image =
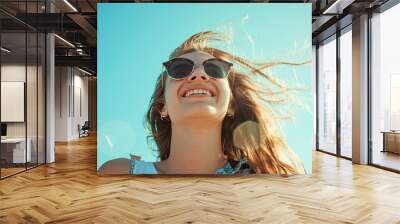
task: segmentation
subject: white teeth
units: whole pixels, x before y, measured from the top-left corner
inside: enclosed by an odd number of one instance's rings
[[[193,95],[205,95],[210,97],[212,96],[210,91],[209,90],[199,89],[193,89],[188,91],[187,91],[184,96],[187,97]]]

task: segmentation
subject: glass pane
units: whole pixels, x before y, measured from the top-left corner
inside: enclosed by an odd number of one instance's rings
[[[37,54],[37,40],[38,42],[37,34],[34,30],[28,29],[27,32],[27,78],[26,82],[27,90],[26,108],[27,114],[27,137],[28,149],[30,146],[30,161],[28,161],[27,166],[28,168],[33,167],[37,165],[37,63],[38,59]],[[30,16],[34,13],[37,13],[38,9],[38,5],[36,1],[33,2],[27,2],[26,10],[24,11],[29,14],[27,14],[27,19],[34,23],[38,21],[32,18],[36,18]]]
[[[340,61],[341,65],[340,90],[340,109],[341,131],[341,155],[347,157],[352,158],[352,34],[351,30],[340,37]]]
[[[1,85],[2,101],[0,109],[2,116],[2,141],[0,147],[0,169],[2,178],[9,175],[22,171],[45,161],[45,141],[45,78],[44,74],[45,54],[45,36],[32,28],[27,28],[23,22],[16,20],[1,12],[0,13],[0,18],[7,20],[7,23],[0,23],[1,39],[1,73]],[[45,0],[38,1],[1,1],[0,7],[20,18],[25,18],[25,13],[27,13],[27,19],[34,23],[36,22],[28,17],[35,13],[41,13],[45,12]]]
[[[400,33],[392,27],[397,27],[400,20],[400,5],[397,5],[392,8],[380,14],[375,15],[372,19],[372,50],[375,54],[372,54],[372,114],[372,163],[393,169],[400,170],[400,112],[399,108],[400,82],[400,64],[398,60],[398,52],[400,52]]]
[[[24,170],[25,170],[26,161],[30,161],[30,157],[31,153],[29,143],[27,148],[26,139],[25,100],[26,86],[26,36],[25,32],[17,33],[3,33],[1,35],[1,42],[2,48],[8,50],[1,50],[2,57],[1,66],[1,119],[3,130],[1,144],[1,167],[2,178]]]
[[[37,32],[28,32],[27,35],[27,69],[27,97],[26,101],[27,105],[27,141],[29,145],[31,153],[30,154],[30,159],[27,164],[28,168],[32,167],[37,165],[38,156],[37,151],[38,150],[37,137],[38,128],[37,121],[38,110],[37,106],[38,90],[37,85],[38,67],[37,69],[38,58],[37,56],[38,52],[37,47],[38,43]]]
[[[38,123],[38,163],[41,164],[45,163],[45,56],[46,58],[45,49],[45,35],[39,32],[38,39],[39,37],[38,44],[38,61],[39,59],[38,68]]]
[[[320,45],[318,49],[318,86],[318,111],[319,113],[318,132],[319,140],[318,138],[319,149],[325,151],[332,153],[336,153],[336,41],[334,38],[333,40],[323,45]]]

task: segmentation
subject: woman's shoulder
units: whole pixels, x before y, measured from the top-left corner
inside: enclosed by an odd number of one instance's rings
[[[116,159],[110,160],[106,162],[98,169],[98,173],[103,174],[128,174],[130,173],[131,165],[131,160],[126,158],[120,158]]]

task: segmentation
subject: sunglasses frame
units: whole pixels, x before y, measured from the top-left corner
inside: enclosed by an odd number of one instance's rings
[[[167,75],[172,79],[177,80],[181,80],[186,78],[192,74],[195,69],[195,64],[192,60],[185,58],[174,58],[170,60],[163,63],[163,65],[166,70]],[[222,79],[227,77],[228,76],[233,65],[232,63],[225,61],[221,59],[215,58],[211,58],[202,62],[203,69],[206,75],[210,77],[210,78],[217,79]],[[177,60],[182,60],[190,62],[192,64],[192,68],[191,72],[187,75],[181,78],[175,78],[170,75],[168,71],[168,66],[170,66],[170,64]],[[225,76],[221,78],[217,78],[209,75],[204,69],[205,63],[209,62],[210,61],[218,61],[226,64],[229,66],[226,76]]]

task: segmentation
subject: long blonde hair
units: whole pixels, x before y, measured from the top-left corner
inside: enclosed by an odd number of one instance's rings
[[[263,101],[266,105],[283,104],[288,102],[289,90],[277,80],[263,71],[274,66],[283,64],[297,66],[309,63],[310,62],[294,63],[279,61],[264,63],[257,63],[216,48],[210,47],[210,43],[216,41],[225,41],[226,37],[220,33],[209,31],[195,34],[182,43],[170,56],[171,59],[193,51],[203,51],[217,58],[239,65],[248,71],[243,72],[233,68],[228,77],[232,97],[230,105],[233,114],[226,116],[223,121],[221,135],[223,151],[230,161],[243,159],[247,160],[253,172],[284,175],[305,173],[303,166],[297,156],[289,149],[277,127],[277,118],[272,109],[267,106],[259,105]],[[164,84],[167,76],[164,71],[158,78],[146,117],[147,127],[151,133],[148,137],[156,143],[160,159],[164,160],[169,158],[171,138],[171,120],[162,118],[160,113],[165,103],[164,96]],[[266,80],[278,90],[273,90],[256,85],[252,80],[252,76],[257,76]]]

